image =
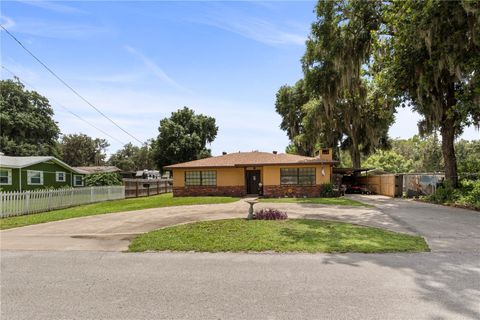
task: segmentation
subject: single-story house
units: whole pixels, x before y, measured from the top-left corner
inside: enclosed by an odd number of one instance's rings
[[[166,166],[164,169],[173,171],[173,196],[225,195],[232,196],[256,195],[261,194],[266,197],[282,197],[286,196],[305,197],[314,197],[319,195],[323,184],[330,183],[332,175],[332,167],[337,162],[332,159],[332,149],[323,149],[317,157],[310,157],[288,154],[271,153],[254,151],[255,152],[241,152],[228,154]]]
[[[60,160],[52,156],[29,156],[25,157],[0,155],[0,191],[20,191],[47,188],[76,187],[84,187],[84,178],[87,172],[74,168]]]
[[[115,166],[83,166],[79,167],[74,167],[75,169],[86,172],[88,174],[107,173],[121,173],[119,172],[123,171]]]

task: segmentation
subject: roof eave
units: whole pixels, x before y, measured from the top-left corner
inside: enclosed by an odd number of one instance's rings
[[[236,168],[247,167],[266,166],[283,165],[287,166],[304,165],[320,165],[335,164],[339,161],[327,160],[322,161],[312,161],[306,162],[288,163],[284,162],[272,163],[248,163],[244,164],[226,165],[212,165],[206,166],[208,165],[198,166],[183,166],[179,164],[177,165],[171,165],[163,167],[163,169],[195,169],[218,168]]]

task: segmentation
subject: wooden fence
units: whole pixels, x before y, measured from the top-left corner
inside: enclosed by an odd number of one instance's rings
[[[149,196],[172,192],[172,179],[122,179],[125,187],[125,197],[128,198]]]
[[[70,188],[58,189],[41,189],[32,191],[12,192],[0,192],[0,218],[36,213],[85,204],[110,200],[125,199],[125,190],[124,186],[100,186],[98,187]]]
[[[397,197],[402,195],[402,176],[393,174],[386,174],[382,175],[370,175],[358,177],[357,180],[360,183],[367,186],[373,193],[393,197]]]

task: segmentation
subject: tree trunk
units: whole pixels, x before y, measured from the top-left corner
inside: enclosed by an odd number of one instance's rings
[[[357,127],[353,121],[352,122],[350,115],[345,113],[344,117],[345,127],[351,140],[351,145],[349,149],[352,162],[352,165],[354,169],[359,169],[361,164],[360,154],[357,137],[357,131],[358,133]]]
[[[457,165],[455,153],[454,144],[456,130],[455,126],[456,122],[454,117],[447,112],[452,110],[456,103],[454,82],[451,80],[446,93],[446,104],[444,107],[440,131],[442,138],[442,154],[444,159],[445,169],[445,179],[455,188],[459,187],[458,186]]]
[[[448,120],[443,121],[442,126],[440,131],[442,138],[442,154],[444,159],[445,169],[445,179],[450,182],[451,185],[456,188],[458,185],[457,164],[454,147],[455,133],[455,128],[453,120],[448,119]]]
[[[354,141],[353,143],[353,138],[352,141],[352,145],[350,148],[350,152],[352,163],[353,168],[355,169],[359,169],[361,166],[360,152],[358,148],[358,146]]]

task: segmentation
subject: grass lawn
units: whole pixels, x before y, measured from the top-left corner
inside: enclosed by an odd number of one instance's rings
[[[342,197],[337,198],[267,198],[259,199],[260,202],[277,203],[296,203],[315,204],[336,205],[359,206],[364,206],[371,207],[371,205],[365,204],[357,201]]]
[[[369,253],[392,252],[418,252],[429,251],[428,245],[422,237],[397,233],[377,228],[366,227],[345,223],[319,220],[292,219],[280,221],[233,219],[223,220],[207,221],[175,226],[157,230],[139,236],[133,240],[129,247],[129,251],[136,252],[151,250],[160,251],[164,250],[181,251],[220,252],[272,251],[279,252],[307,252],[311,253],[322,252],[358,252]]]
[[[0,229],[6,229],[23,226],[61,220],[78,217],[118,212],[144,209],[162,207],[203,204],[216,204],[233,202],[239,200],[239,198],[231,197],[173,197],[171,193],[156,196],[110,201],[85,205],[47,212],[7,218],[0,219]]]

